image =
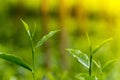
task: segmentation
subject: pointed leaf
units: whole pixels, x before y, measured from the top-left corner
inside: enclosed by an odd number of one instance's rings
[[[16,56],[14,56],[10,54],[4,54],[0,53],[0,58],[1,58],[10,62],[14,63],[27,69],[31,71],[33,70],[20,58]]]
[[[89,59],[87,55],[83,53],[79,50],[69,49],[67,49],[68,52],[73,55],[73,57],[77,58],[77,59],[81,64],[87,68],[89,68]]]
[[[93,53],[92,52],[92,44],[90,40],[90,38],[87,32],[86,31],[86,35],[88,40],[89,47],[90,55],[91,57]]]
[[[86,33],[86,34],[88,41],[89,46],[91,46],[91,43],[90,38],[87,32]]]
[[[31,36],[28,24],[24,21],[25,20],[20,19],[24,26],[29,36]]]
[[[36,29],[36,22],[34,22],[34,31],[33,29],[32,37],[34,37]]]
[[[95,76],[90,76],[86,73],[81,73],[77,75],[76,74],[76,78],[80,80],[97,80],[99,79]]]
[[[94,60],[93,61],[93,62],[97,67],[98,68],[100,69],[101,67],[101,65]]]
[[[85,79],[87,80],[97,80],[99,79],[95,76],[90,76]]]
[[[96,47],[93,52],[94,55],[103,45],[104,45],[108,42],[112,40],[112,38],[108,38],[110,39],[107,39],[103,41],[97,46]]]
[[[59,31],[61,30],[54,30],[56,31],[52,31],[47,34],[48,35],[43,36],[43,38],[39,41],[38,42],[36,46],[35,45],[36,48],[44,44],[48,39],[54,35]]]
[[[111,60],[105,63],[102,68],[102,71],[104,71],[108,68],[106,67],[110,67],[110,65],[111,65],[118,60],[116,59],[112,60]]]
[[[90,76],[89,75],[88,73],[79,73],[81,74],[77,74],[75,77],[80,80],[87,80],[85,79]]]
[[[100,62],[96,62],[93,58],[93,62],[100,71],[102,73],[103,73],[102,70]]]

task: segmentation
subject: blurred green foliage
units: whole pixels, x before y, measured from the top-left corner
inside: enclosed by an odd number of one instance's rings
[[[29,43],[28,37],[25,31],[22,26],[23,26],[21,23],[20,18],[24,19],[29,25],[30,26],[30,30],[33,31],[34,29],[34,22],[36,22],[36,32],[34,38],[35,43],[38,41],[35,41],[41,38],[43,34],[47,33],[47,31],[49,31],[57,29],[62,29],[60,30],[64,32],[62,34],[58,34],[50,40],[49,41],[50,45],[49,50],[50,55],[49,53],[50,60],[48,60],[49,64],[49,68],[46,68],[44,62],[45,64],[45,47],[40,47],[42,48],[37,49],[36,53],[36,62],[39,64],[36,64],[37,69],[36,73],[36,77],[40,80],[76,80],[75,75],[81,72],[87,72],[86,68],[84,68],[73,58],[68,53],[64,52],[64,55],[61,55],[63,49],[63,51],[67,48],[72,48],[79,49],[83,52],[87,53],[88,55],[88,43],[85,34],[86,30],[91,37],[92,35],[92,43],[94,43],[93,47],[100,42],[105,39],[110,37],[114,37],[112,42],[107,44],[97,52],[98,53],[94,55],[95,60],[101,61],[101,65],[102,64],[109,60],[114,59],[119,59],[120,55],[119,53],[120,51],[120,45],[119,40],[120,42],[119,23],[119,15],[114,14],[106,12],[107,7],[106,10],[101,10],[101,8],[94,8],[95,4],[93,7],[89,7],[94,1],[92,0],[91,3],[81,6],[79,6],[75,0],[71,0],[67,2],[65,2],[67,10],[68,10],[64,18],[61,21],[59,9],[59,5],[64,6],[64,5],[59,3],[60,0],[48,0],[49,7],[49,11],[48,12],[49,16],[45,17],[43,11],[41,9],[44,0],[0,0],[0,52],[8,53],[16,55],[22,57],[26,62],[31,63],[31,49]],[[30,72],[26,70],[13,64],[0,59],[0,80],[32,80],[32,74],[28,73]],[[106,80],[119,80],[120,76],[119,75],[120,71],[119,66],[120,68],[120,62],[118,61],[112,67],[108,67],[108,71],[105,74]],[[93,74],[98,74],[96,68],[94,68],[94,70]],[[64,43],[68,45],[64,48],[63,46],[61,50],[61,47]],[[62,37],[59,35],[64,35],[64,34],[68,37]],[[46,23],[48,27],[47,30],[45,29]],[[78,6],[80,10],[76,10]],[[77,13],[81,14],[79,15],[77,17]],[[63,59],[65,55],[65,62]],[[76,11],[81,11],[80,13],[78,12]],[[63,9],[63,11],[67,11],[65,10]],[[46,18],[46,20],[43,19]]]

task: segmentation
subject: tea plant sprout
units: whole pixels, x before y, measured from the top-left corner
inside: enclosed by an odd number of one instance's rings
[[[113,39],[111,38],[107,39],[103,41],[98,45],[97,45],[94,50],[92,47],[92,44],[89,36],[87,32],[86,35],[88,40],[89,48],[89,57],[88,55],[84,53],[79,50],[71,49],[66,49],[69,53],[73,55],[73,57],[77,58],[78,62],[82,64],[82,65],[88,69],[88,74],[84,73],[79,74],[79,79],[81,80],[81,77],[83,79],[84,78],[86,80],[97,80],[97,77],[92,75],[92,63],[94,63],[100,71],[100,72],[104,72],[103,71],[105,68],[106,67],[110,64],[114,62],[116,60],[112,60],[106,63],[105,63],[103,67],[93,59],[94,54],[102,47],[104,46],[102,45],[104,45]]]
[[[20,19],[24,26],[24,27],[26,30],[29,37],[30,42],[31,46],[32,54],[32,69],[30,65],[29,65],[19,57],[11,54],[8,54],[0,53],[0,58],[1,58],[8,61],[16,64],[30,71],[31,73],[32,71],[33,79],[34,80],[36,80],[35,75],[35,63],[36,65],[35,60],[35,49],[41,46],[51,37],[56,34],[59,30],[52,31],[48,33],[48,34],[44,36],[38,41],[36,45],[34,45],[33,41],[33,37],[35,33],[36,25],[35,23],[35,25],[33,33],[31,34],[30,30],[28,25],[24,20]]]

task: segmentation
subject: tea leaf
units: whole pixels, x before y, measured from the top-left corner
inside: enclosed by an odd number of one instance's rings
[[[36,28],[36,22],[34,22],[34,29],[32,34],[32,38],[35,34]]]
[[[92,44],[90,40],[90,38],[87,32],[86,31],[86,35],[88,40],[89,47],[90,55],[91,57],[93,53],[92,52]],[[90,64],[91,64],[91,63],[90,62]]]
[[[56,80],[55,76],[51,73],[47,73],[46,76],[48,79],[49,80]]]
[[[36,48],[44,44],[48,39],[54,35],[59,31],[61,30],[54,30],[56,31],[52,31],[47,34],[48,35],[43,36],[43,38],[39,41],[38,42],[36,46],[35,45]]]
[[[91,43],[90,38],[87,32],[86,33],[86,34],[88,41],[89,46],[91,46]]]
[[[16,56],[14,56],[10,54],[4,54],[0,53],[0,58],[1,58],[10,62],[14,63],[27,69],[31,71],[33,70],[29,67],[31,66],[29,66],[20,58]]]
[[[106,71],[104,70],[108,68],[106,67],[110,67],[110,65],[112,65],[115,61],[116,63],[117,59],[113,59],[115,60],[111,60],[105,63],[102,68],[102,71]]]
[[[24,21],[25,20],[20,19],[24,26],[29,36],[31,36],[28,24]]]
[[[93,58],[93,62],[100,71],[102,74],[103,72],[102,71],[100,62],[96,62]]]
[[[68,71],[63,71],[61,76],[57,78],[60,78],[56,80],[67,80],[68,79],[68,75],[69,75]]]
[[[95,76],[90,76],[85,79],[87,80],[97,80],[99,79]]]
[[[73,55],[73,57],[77,58],[77,59],[81,64],[87,68],[89,68],[89,59],[87,55],[83,53],[79,50],[69,49],[67,49],[68,52]]]
[[[81,73],[77,75],[76,78],[80,80],[97,80],[99,79],[95,76],[90,76],[86,73]]]
[[[80,80],[86,80],[87,77],[89,77],[88,73],[79,73],[81,74],[77,74],[75,77]]]
[[[104,45],[108,42],[112,40],[112,38],[108,38],[110,39],[107,39],[103,41],[97,46],[96,47],[93,52],[94,55],[103,45]]]

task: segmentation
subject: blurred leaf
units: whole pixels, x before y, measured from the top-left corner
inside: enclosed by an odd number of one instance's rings
[[[90,75],[87,73],[79,73],[81,74],[77,74],[76,77],[77,79],[82,80],[86,80],[86,78]]]
[[[81,73],[77,75],[76,78],[80,80],[97,80],[99,79],[95,76],[90,76],[86,73]]]
[[[102,71],[100,61],[99,63],[97,62],[93,59],[93,62],[100,71],[102,74],[103,72]]]
[[[34,22],[34,29],[32,34],[32,38],[35,34],[36,28],[36,22]]]
[[[31,36],[28,24],[24,21],[25,20],[20,19],[24,26],[29,36]]]
[[[88,41],[89,46],[91,46],[91,43],[90,38],[87,32],[86,33],[86,34]]]
[[[31,66],[29,66],[20,58],[16,56],[14,56],[10,54],[4,54],[0,53],[0,58],[1,58],[10,62],[14,63],[27,69],[31,71],[33,70],[29,67]]]
[[[103,45],[104,45],[108,42],[112,40],[112,38],[108,38],[110,39],[107,39],[103,41],[97,46],[96,47],[93,52],[94,55]]]
[[[55,77],[55,75],[54,77],[52,73],[47,73],[47,76],[48,80],[56,80]]]
[[[67,49],[68,52],[73,55],[73,57],[77,58],[77,59],[81,64],[87,68],[89,68],[89,59],[87,55],[83,53],[79,50],[69,49]]]
[[[107,68],[110,68],[113,63],[117,61],[117,59],[113,60],[111,60],[107,62],[103,65],[102,69],[103,73]]]
[[[86,35],[88,40],[89,47],[90,55],[91,57],[93,53],[92,52],[92,44],[90,40],[90,38],[87,32],[86,31]],[[90,62],[91,62],[91,61],[90,60]]]
[[[60,79],[58,80],[67,80],[69,75],[68,72],[69,71],[66,71],[62,72],[62,75],[60,75]]]
[[[52,31],[47,34],[48,35],[43,36],[43,38],[39,41],[38,42],[36,46],[35,45],[36,48],[44,44],[48,39],[54,35],[59,31],[61,30],[54,30],[56,31]]]
[[[42,78],[42,80],[49,80],[45,74]]]
[[[90,76],[85,80],[97,80],[99,79],[95,76]]]

